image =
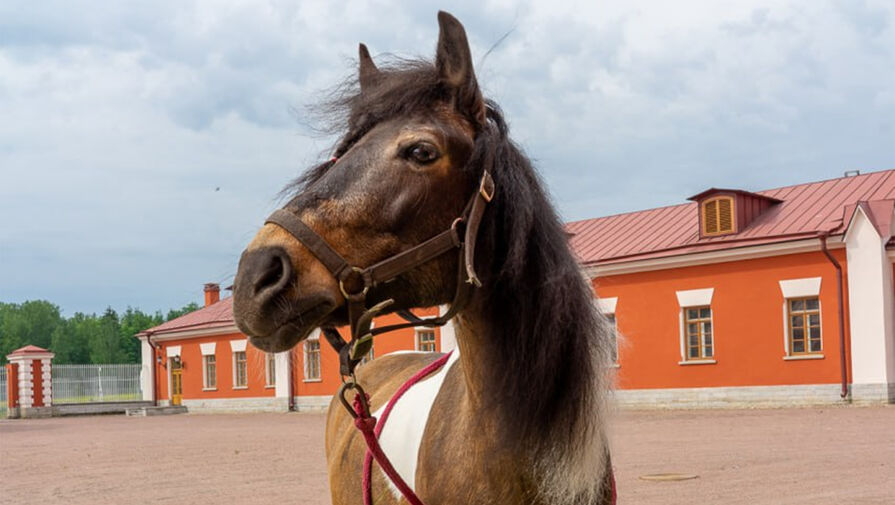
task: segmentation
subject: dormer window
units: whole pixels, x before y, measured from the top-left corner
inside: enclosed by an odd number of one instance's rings
[[[734,200],[733,197],[725,196],[710,199],[703,201],[701,205],[702,209],[701,213],[703,229],[702,234],[706,236],[727,234],[735,232]]]
[[[696,209],[699,214],[699,238],[711,238],[728,235],[733,235],[747,230],[753,222],[774,206],[783,202],[772,197],[740,190],[712,188],[688,199],[697,203]]]

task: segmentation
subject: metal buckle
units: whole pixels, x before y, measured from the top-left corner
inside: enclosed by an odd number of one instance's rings
[[[362,413],[364,417],[370,417],[370,409],[365,392],[361,387],[361,386],[352,380],[353,381],[344,382],[339,389],[337,394],[340,402],[352,418],[357,419],[359,415],[345,396],[346,391],[353,389],[360,399],[360,401],[363,411]]]
[[[366,280],[366,276],[364,274],[364,270],[358,267],[350,267],[350,271],[358,274],[359,275],[364,286],[362,292],[350,294],[345,290],[344,281],[348,275],[340,276],[339,283],[339,287],[342,294],[345,298],[351,300],[365,297],[369,289],[369,285]]]
[[[495,191],[493,180],[490,176],[486,170],[483,175],[480,185],[479,192],[486,202],[491,202]],[[486,182],[490,182],[490,193],[488,188],[486,188]]]

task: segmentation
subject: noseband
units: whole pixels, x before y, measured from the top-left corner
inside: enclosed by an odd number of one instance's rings
[[[285,208],[277,210],[267,218],[266,223],[272,223],[284,229],[305,246],[327,269],[339,283],[341,293],[347,305],[350,329],[350,341],[346,342],[332,326],[322,328],[325,338],[340,356],[340,372],[343,377],[353,377],[354,369],[371,348],[376,335],[408,327],[438,327],[447,323],[468,301],[474,287],[480,287],[481,283],[474,269],[474,258],[477,235],[483,214],[495,191],[494,181],[486,169],[483,174],[476,192],[470,198],[462,214],[453,221],[450,228],[415,246],[365,268],[352,265],[329,245],[325,239],[307,225],[293,212]],[[395,302],[391,298],[368,308],[366,298],[370,289],[393,280],[405,273],[455,249],[458,251],[458,278],[456,291],[448,311],[438,317],[420,318],[405,309],[396,312],[408,322],[375,328],[371,328],[373,319]],[[335,157],[331,163],[339,161]]]

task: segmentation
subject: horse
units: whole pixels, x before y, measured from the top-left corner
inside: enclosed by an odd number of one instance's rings
[[[614,503],[615,495],[607,435],[610,333],[594,304],[594,295],[569,248],[567,235],[530,160],[512,140],[502,110],[480,91],[464,26],[450,14],[438,12],[439,34],[434,62],[421,59],[402,59],[377,66],[365,45],[359,47],[359,71],[335,91],[325,109],[343,131],[330,160],[311,168],[288,186],[288,203],[257,232],[242,254],[234,284],[233,314],[239,327],[258,349],[282,353],[304,340],[317,328],[357,323],[356,309],[385,313],[455,303],[453,318],[457,347],[448,358],[434,353],[397,353],[381,356],[347,372],[365,390],[370,412],[378,414],[407,380],[438,360],[442,367],[423,377],[398,400],[378,438],[382,451],[423,504],[526,504],[601,505]],[[354,414],[334,398],[326,420],[326,454],[333,505],[362,504],[363,468],[368,445],[355,427]],[[418,246],[448,235],[467,255],[433,253],[412,263],[387,282],[369,282],[361,276],[389,258],[412,256]],[[378,468],[368,478],[374,504],[406,503],[395,483]],[[470,196],[483,204],[473,224]]]

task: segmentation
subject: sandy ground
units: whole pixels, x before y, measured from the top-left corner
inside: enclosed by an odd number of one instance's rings
[[[145,503],[210,504],[252,504],[287,503],[321,505],[329,503],[323,451],[323,415],[302,414],[237,414],[229,415],[184,415],[143,418],[107,416],[0,422],[0,504],[130,504]],[[895,407],[819,409],[619,412],[611,434],[621,504],[895,504]],[[692,473],[700,478],[679,482],[650,482],[638,479],[639,475],[666,472]]]

